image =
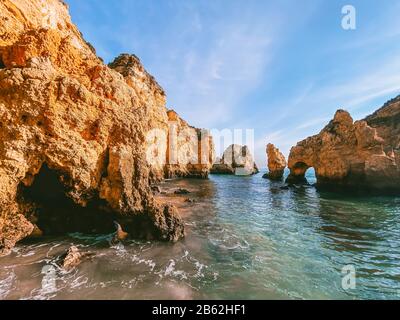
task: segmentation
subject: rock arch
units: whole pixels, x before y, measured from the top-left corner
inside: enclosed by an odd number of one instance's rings
[[[306,179],[305,175],[308,169],[313,168],[313,166],[303,161],[298,161],[293,164],[289,166],[290,172],[290,173],[286,181],[289,183],[307,183],[307,179]]]

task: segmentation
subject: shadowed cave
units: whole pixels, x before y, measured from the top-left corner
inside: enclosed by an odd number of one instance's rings
[[[67,233],[77,232],[91,234],[103,234],[115,231],[114,223],[115,216],[112,212],[108,210],[105,201],[93,199],[88,203],[87,207],[83,207],[75,203],[72,199],[68,197],[66,187],[61,183],[60,178],[64,176],[60,172],[50,169],[45,163],[42,167],[39,173],[30,187],[26,187],[21,185],[20,190],[24,202],[34,204],[34,208],[29,219],[38,226],[44,235],[63,235]]]

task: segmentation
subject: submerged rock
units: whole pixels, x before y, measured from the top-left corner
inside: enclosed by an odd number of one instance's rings
[[[180,188],[176,190],[175,189],[174,194],[183,195],[188,194],[191,192],[186,189]]]
[[[248,147],[234,144],[227,148],[224,152],[222,157],[219,161],[214,163],[210,173],[219,174],[225,174],[246,175],[250,175],[255,174],[259,172],[257,167],[252,156]]]
[[[65,271],[68,271],[76,267],[81,264],[84,260],[90,258],[94,256],[94,253],[86,252],[84,253],[79,250],[76,246],[71,246],[63,256],[61,256],[61,260],[60,265]]]
[[[308,168],[313,167],[316,173],[317,181],[317,187],[341,190],[345,188],[383,192],[400,192],[400,96],[385,104],[382,108],[363,120],[354,122],[349,113],[343,110],[338,110],[333,119],[319,134],[308,138],[300,142],[291,149],[289,160],[290,175],[287,181],[293,183],[305,181],[305,173]]]
[[[285,169],[287,164],[284,155],[272,144],[268,144],[267,146],[268,168],[269,172],[262,177],[264,178],[268,178],[272,180],[281,180],[283,177],[284,173],[284,169]]]

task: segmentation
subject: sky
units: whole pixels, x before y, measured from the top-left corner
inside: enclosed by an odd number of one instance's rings
[[[320,131],[339,108],[348,110],[355,119],[361,119],[400,93],[400,0],[372,0],[122,0],[67,0],[72,18],[88,41],[96,48],[98,55],[108,63],[121,53],[131,53],[138,56],[147,70],[154,76],[167,93],[167,107],[175,110],[193,126],[217,130],[254,129],[254,151],[257,164],[261,167],[266,167],[265,145],[271,141],[287,156],[291,147],[301,140]],[[356,26],[355,30],[345,30],[342,26],[342,7],[349,4],[355,8]]]

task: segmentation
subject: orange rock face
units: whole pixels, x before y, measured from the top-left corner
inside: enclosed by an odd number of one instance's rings
[[[387,192],[400,192],[400,96],[387,103],[380,109],[372,115],[363,120],[354,122],[349,113],[342,110],[337,111],[334,118],[318,135],[310,137],[298,143],[291,151],[289,158],[289,167],[291,171],[288,182],[303,181],[306,170],[312,166],[316,170],[317,184],[321,187],[327,187],[343,189],[348,187]]]
[[[149,239],[158,239],[176,241],[184,236],[184,224],[175,208],[158,202],[153,198],[149,182],[163,178],[167,163],[166,142],[161,141],[154,160],[148,146],[152,144],[151,130],[168,131],[168,116],[166,111],[164,91],[144,69],[137,58],[133,56],[122,55],[108,67],[96,55],[93,48],[82,37],[79,31],[71,22],[67,7],[60,0],[2,0],[0,4],[0,207],[0,254],[7,254],[16,242],[28,236],[35,230],[48,234],[55,230],[51,226],[87,229],[91,230],[101,224],[103,231],[115,219],[133,236]],[[47,180],[52,174],[56,176],[65,199],[54,198],[57,193],[51,188],[46,188]],[[71,219],[62,216],[63,207],[67,213],[79,211],[86,220],[78,219],[74,225],[68,224]],[[47,202],[57,203],[64,200],[69,211],[61,204],[46,211]]]
[[[264,177],[274,180],[279,180],[283,178],[284,173],[284,169],[285,169],[287,164],[284,155],[272,144],[268,144],[267,147],[268,167],[269,171],[267,175]]]
[[[149,125],[151,129],[146,135],[146,158],[150,167],[151,181],[157,181],[165,178],[184,177],[207,178],[213,160],[214,152],[214,148],[212,138],[208,130],[195,128],[191,126],[184,120],[173,110],[167,110],[165,103],[166,98],[164,91],[150,74],[148,74],[141,64],[138,58],[134,55],[122,54],[109,64],[109,67],[121,73],[129,86],[133,88],[143,100],[143,105],[151,115]]]
[[[195,128],[189,125],[173,110],[168,111],[169,130],[167,140],[167,159],[165,169],[165,175],[167,178],[180,177],[207,178],[213,162],[214,154],[214,147],[212,138],[208,130]]]

